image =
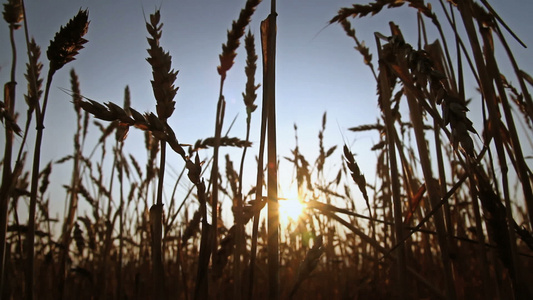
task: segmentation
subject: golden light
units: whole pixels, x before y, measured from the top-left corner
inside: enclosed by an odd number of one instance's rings
[[[281,221],[297,221],[300,216],[305,208],[305,204],[297,199],[293,198],[286,199],[280,199],[278,203],[279,203],[279,212]]]

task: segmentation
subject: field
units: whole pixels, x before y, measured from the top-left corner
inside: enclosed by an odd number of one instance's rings
[[[358,156],[346,140],[330,146],[325,140],[328,113],[315,122],[320,125],[315,157],[307,156],[296,123],[292,145],[279,138],[276,91],[276,35],[284,29],[277,26],[276,1],[248,0],[229,28],[219,56],[215,126],[213,136],[199,137],[194,144],[183,144],[179,133],[195,129],[172,127],[170,120],[176,116],[179,78],[172,54],[161,42],[172,35],[163,24],[165,7],[146,14],[147,60],[150,69],[155,111],[142,112],[132,104],[130,90],[126,85],[122,104],[84,97],[76,70],[64,67],[83,54],[91,24],[88,9],[80,9],[54,36],[45,52],[30,36],[23,0],[5,0],[3,17],[9,27],[10,39],[3,42],[2,51],[12,51],[11,79],[5,83],[0,115],[5,133],[0,196],[0,299],[453,299],[533,299],[533,175],[531,171],[533,124],[532,76],[519,66],[508,43],[522,43],[487,1],[460,1],[382,0],[340,8],[329,23],[343,31],[372,76],[380,118],[374,123],[354,126],[342,136],[373,133],[379,139],[371,148],[372,156]],[[55,128],[44,125],[54,75],[70,72],[70,79],[71,113],[75,115],[75,135],[62,140],[72,154],[52,161],[42,161],[43,143]],[[412,9],[417,17],[416,40],[408,40],[393,19],[388,32],[374,32],[375,52],[359,38],[353,24],[357,18],[367,18],[402,7]],[[229,70],[245,73],[241,108],[246,117],[246,133],[240,136],[231,131],[233,124],[226,113],[226,88]],[[50,189],[61,190],[65,199],[65,213],[58,218],[51,214]],[[269,6],[270,13],[261,23],[259,36],[253,35],[250,24],[258,6]],[[50,179],[56,167],[68,168],[68,184],[62,185]],[[144,144],[125,144],[130,131],[144,134]],[[25,82],[16,83],[16,63],[26,64]],[[288,185],[281,173],[292,173],[293,194],[281,192]],[[363,172],[360,161],[372,159],[376,174]],[[169,155],[180,158],[179,170],[169,169]],[[244,70],[235,70],[236,60],[246,61]],[[25,44],[16,44],[14,34],[25,36]],[[281,148],[289,148],[290,156],[279,155]],[[494,55],[496,48],[506,53],[506,57]],[[503,74],[503,65],[509,65],[510,74]],[[257,142],[249,138],[253,132],[260,138]],[[473,90],[464,82],[476,82]],[[278,167],[290,165],[289,171]]]

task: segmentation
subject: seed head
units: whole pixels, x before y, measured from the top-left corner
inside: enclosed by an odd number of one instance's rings
[[[54,72],[60,69],[69,62],[74,60],[79,51],[84,48],[83,45],[88,41],[82,37],[87,33],[89,24],[88,17],[88,10],[80,10],[77,15],[68,22],[63,28],[63,25],[51,41],[47,51],[47,56],[50,62],[50,72]]]
[[[26,64],[27,70],[25,74],[26,79],[28,83],[27,95],[25,95],[25,99],[29,107],[29,110],[32,112],[38,104],[40,98],[42,94],[42,88],[43,79],[39,76],[41,76],[41,71],[43,66],[41,62],[39,61],[41,52],[40,53],[40,48],[36,43],[34,39],[32,39],[29,45],[30,61]]]
[[[220,65],[217,69],[219,73],[224,79],[227,71],[233,66],[236,55],[236,51],[240,44],[240,38],[245,34],[245,30],[246,26],[250,23],[251,17],[255,11],[255,9],[262,0],[248,0],[245,5],[245,6],[241,11],[239,17],[236,21],[233,21],[231,30],[228,31],[227,36],[227,43],[222,45],[222,54],[219,55]]]
[[[173,70],[171,66],[172,59],[171,55],[163,50],[159,43],[162,33],[162,22],[160,25],[160,12],[156,11],[154,14],[150,15],[150,23],[146,22],[146,27],[151,37],[147,38],[150,48],[148,49],[149,57],[146,59],[152,67],[153,80],[151,81],[153,90],[157,103],[156,108],[158,117],[162,120],[168,119],[172,114],[175,108],[175,101],[173,100],[177,92],[178,88],[173,85],[177,77],[178,72]]]
[[[20,24],[19,24],[23,19],[23,13],[22,4],[21,0],[9,0],[7,1],[9,2],[4,4],[4,10],[3,14],[4,20],[16,29],[20,28]]]

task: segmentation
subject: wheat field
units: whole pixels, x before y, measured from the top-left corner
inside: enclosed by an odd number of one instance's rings
[[[162,23],[168,17],[163,7],[145,15],[147,60],[150,69],[155,111],[142,111],[134,106],[129,86],[123,87],[123,102],[86,98],[75,69],[69,69],[70,87],[61,91],[70,95],[75,134],[62,140],[72,154],[49,161],[41,161],[43,144],[54,129],[44,125],[53,79],[86,50],[91,25],[89,9],[81,9],[55,33],[46,51],[32,39],[27,25],[25,0],[7,0],[3,5],[3,16],[12,38],[2,44],[2,51],[12,51],[10,80],[5,83],[0,109],[5,138],[0,195],[0,299],[442,299],[533,299],[533,174],[531,170],[533,124],[532,77],[518,65],[508,43],[521,41],[486,0],[435,1],[381,0],[341,8],[328,21],[354,43],[356,57],[364,62],[377,94],[372,101],[380,117],[372,124],[355,124],[342,137],[374,133],[378,138],[368,157],[358,156],[347,138],[331,146],[325,139],[326,128],[332,125],[326,112],[316,123],[319,127],[316,149],[299,148],[309,136],[301,136],[295,123],[293,141],[280,140],[276,117],[281,104],[276,98],[277,35],[284,29],[278,26],[276,1],[247,0],[235,21],[228,20],[227,36],[219,54],[216,111],[213,134],[184,144],[179,133],[192,128],[174,128],[170,120],[177,115],[180,79],[172,53],[161,45],[173,35]],[[373,32],[374,41],[359,39],[356,21],[400,8],[412,9],[417,25],[407,36],[393,19],[387,32]],[[246,83],[242,88],[242,105],[246,131],[242,136],[230,130],[233,124],[226,112],[226,85],[229,71],[245,73]],[[50,189],[62,189],[65,213],[57,217],[51,214]],[[51,181],[55,167],[68,165],[67,185]],[[25,83],[15,81],[16,62],[26,64]],[[295,195],[285,194],[282,173],[290,173]],[[129,131],[144,134],[144,143],[127,145]],[[376,174],[370,174],[361,168],[361,160],[372,160]],[[250,27],[251,19],[262,19],[257,37]],[[170,155],[180,158],[181,170],[167,163]],[[269,16],[256,15],[258,6],[268,6]],[[15,43],[14,34],[25,36],[25,44]],[[232,69],[238,60],[245,62],[244,70]],[[502,64],[511,65],[510,74],[503,74]],[[132,149],[142,149],[143,157],[134,156]],[[495,48],[503,50],[507,56],[495,55]],[[466,82],[476,82],[473,90]]]

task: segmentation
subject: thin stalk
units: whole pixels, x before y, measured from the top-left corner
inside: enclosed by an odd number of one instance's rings
[[[531,95],[528,90],[525,84],[523,75],[521,74],[521,70],[518,65],[514,56],[499,27],[496,27],[496,32],[508,56],[514,71],[518,79],[521,90],[524,96],[530,120],[533,118],[533,101]],[[530,218],[533,217],[530,210]]]
[[[452,90],[457,90],[457,87],[454,85],[456,81],[455,77],[455,73],[453,67],[452,59],[450,53],[449,53],[445,35],[440,24],[440,23],[436,17],[432,18],[431,18],[433,23],[437,29],[441,38],[442,43],[443,41],[443,46],[448,67],[449,67],[449,76],[451,77],[449,81],[450,85],[450,87],[454,89]]]
[[[194,163],[195,167],[190,169],[197,173],[189,172],[189,176],[197,188],[197,193],[200,204],[200,210],[202,217],[201,221],[202,227],[198,264],[195,290],[194,295],[194,299],[208,299],[209,290],[208,281],[208,266],[211,254],[211,247],[210,242],[214,241],[210,236],[211,234],[215,234],[215,228],[208,224],[207,219],[207,199],[205,191],[205,184],[203,180],[200,180],[199,171],[200,166],[198,154]]]
[[[423,219],[413,228],[411,230],[408,234],[405,235],[403,240],[399,241],[390,249],[387,252],[383,258],[389,256],[396,249],[400,246],[404,244],[404,242],[408,240],[415,232],[419,231],[422,226],[427,223],[430,218],[437,212],[440,210],[440,209],[457,190],[464,182],[467,178],[469,174],[464,174],[454,185],[446,194],[440,201],[437,205],[435,205],[429,213],[425,215]]]
[[[478,69],[480,78],[480,87],[488,109],[489,115],[488,117],[492,130],[490,134],[494,139],[494,143],[497,153],[502,175],[502,182],[504,190],[505,203],[510,203],[508,196],[508,187],[507,176],[508,168],[504,151],[502,138],[500,132],[500,125],[501,119],[496,97],[496,93],[484,61],[484,55],[477,36],[473,20],[470,4],[460,1],[458,4],[466,31],[469,38],[476,65]],[[520,285],[516,272],[518,266],[514,249],[517,245],[510,241],[512,254],[511,262],[513,265],[510,272],[515,290]],[[511,240],[514,234],[513,230],[509,227],[501,230],[508,230]],[[507,209],[511,209],[509,206]],[[510,222],[509,218],[507,221]]]
[[[118,213],[119,215],[119,246],[118,251],[117,276],[116,299],[123,299],[123,290],[124,282],[122,273],[123,269],[124,234],[124,194],[124,185],[123,176],[125,169],[126,160],[123,151],[125,135],[127,132],[119,126],[116,130],[115,135],[117,154],[119,158],[118,166],[119,170],[120,198],[120,204]],[[131,113],[130,109],[131,103],[129,86],[126,86],[124,93],[124,108],[127,114]],[[131,186],[130,190],[134,189]],[[82,143],[83,146],[84,139]]]
[[[71,76],[71,83],[73,92],[72,96],[77,118],[76,121],[76,132],[74,136],[74,143],[73,164],[70,188],[70,198],[68,202],[69,208],[63,226],[63,238],[62,245],[64,246],[64,250],[61,255],[60,266],[60,289],[61,297],[63,297],[63,291],[66,269],[65,271],[71,236],[71,231],[74,223],[74,219],[78,203],[78,193],[81,175],[80,174],[80,161],[82,157],[80,139],[80,135],[82,131],[81,117],[79,103],[81,100],[78,78],[73,69],[70,74]]]
[[[43,104],[41,112],[37,106],[36,113],[37,131],[34,151],[32,172],[30,198],[29,214],[28,219],[27,253],[26,278],[26,284],[27,290],[26,299],[30,300],[34,299],[33,293],[34,279],[34,269],[35,227],[35,219],[37,200],[38,185],[41,150],[44,126],[44,120],[49,93],[50,88],[53,76],[55,72],[52,68],[48,73]]]
[[[504,114],[508,131],[509,133],[514,156],[516,161],[516,170],[519,178],[522,184],[523,191],[531,226],[533,227],[533,193],[528,174],[528,167],[524,159],[524,157],[514,120],[506,93],[500,77],[499,76],[494,79],[497,89],[500,95],[500,100]],[[488,31],[482,36],[486,39],[485,43],[487,65],[488,69],[499,73],[499,71],[492,47],[490,47],[492,39],[488,40],[490,37]],[[506,202],[506,206],[510,206]]]
[[[234,256],[234,299],[238,300],[243,297],[242,269],[241,256],[246,250],[246,246],[244,234],[244,226],[245,220],[243,220],[243,199],[242,192],[244,165],[247,151],[247,147],[245,147],[242,154],[239,171],[236,210],[236,218],[235,222],[236,228],[236,244]],[[254,102],[257,96],[256,90],[260,86],[255,84],[255,77],[257,56],[255,52],[255,46],[254,37],[249,30],[245,38],[245,47],[247,54],[245,72],[247,79],[245,91],[242,95],[246,109],[247,114],[246,123],[246,142],[249,142],[251,126],[251,117],[256,108]]]
[[[165,132],[174,134],[171,128],[167,125],[167,120],[172,114],[175,108],[175,103],[174,98],[178,89],[174,84],[178,72],[171,69],[172,59],[169,53],[164,51],[160,44],[160,40],[162,33],[162,22],[160,25],[160,11],[156,9],[155,13],[150,15],[150,23],[146,22],[146,27],[151,37],[147,39],[151,49],[147,50],[150,56],[146,59],[152,68],[153,80],[151,81],[154,94],[156,100],[157,120],[159,125]],[[152,276],[154,292],[153,290],[153,297],[158,300],[167,298],[167,294],[165,288],[163,263],[162,259],[163,203],[162,201],[164,177],[166,162],[166,141],[160,138],[160,155],[159,174],[156,197],[156,202],[150,209],[150,217],[152,240],[152,257],[153,269]]]
[[[406,299],[406,293],[407,281],[405,276],[407,268],[406,264],[405,247],[403,243],[404,237],[400,191],[400,184],[398,181],[399,178],[394,139],[395,133],[394,120],[391,109],[391,89],[389,85],[389,73],[388,68],[380,59],[379,67],[380,71],[378,76],[379,82],[378,87],[380,95],[385,124],[388,147],[388,155],[390,167],[390,173],[393,205],[396,241],[401,243],[398,247],[396,271],[397,279],[397,295],[398,299]],[[379,56],[381,60],[381,46],[378,35],[376,41],[378,47]]]
[[[503,109],[512,148],[513,152],[509,154],[512,158],[514,154],[515,162],[515,169],[522,185],[524,196],[530,219],[533,214],[533,195],[528,174],[528,168],[525,162],[510,106],[500,77],[499,76],[493,80],[500,95],[500,102]],[[510,242],[511,249],[515,265],[517,269],[515,270],[518,283],[517,292],[524,296],[527,290],[525,282],[523,278],[521,265],[517,258],[517,251],[515,231],[513,227],[514,218],[513,217],[512,208],[509,191],[509,184],[505,181],[503,185],[504,191],[504,195]],[[500,74],[491,44],[492,40],[489,35],[488,31],[483,30],[482,33],[485,45],[485,55],[487,63],[487,69],[496,74]],[[508,181],[506,174],[502,174],[502,180]]]
[[[268,113],[267,98],[263,92],[260,137],[259,150],[257,162],[257,169],[255,201],[263,201],[262,191],[264,176],[263,172],[264,164],[264,154],[266,134],[267,119]],[[252,299],[254,282],[255,266],[257,251],[258,228],[260,216],[260,210],[257,210],[254,216],[252,232],[251,248],[250,252],[250,263],[249,267],[250,271],[248,291],[246,299]],[[263,89],[266,90],[268,86],[268,82],[263,81]]]
[[[115,218],[112,217],[112,206],[113,200],[110,194],[108,196],[107,214],[105,217],[105,227],[103,242],[103,253],[100,260],[101,267],[99,271],[98,283],[99,297],[106,300],[108,281],[107,281],[109,254],[112,247],[112,234],[114,226]],[[113,189],[116,167],[118,161],[116,149],[113,149],[114,154],[108,190],[112,194]],[[65,230],[70,230],[66,227],[69,224],[73,224],[74,215],[76,208],[71,201],[68,214],[69,214],[68,221],[65,222]],[[105,152],[105,143],[102,143],[102,149],[101,166],[104,166]],[[103,186],[103,172],[100,171],[98,187]],[[63,235],[69,239],[64,242],[66,245],[70,245],[70,233]],[[99,187],[99,199],[103,195],[102,191]]]
[[[218,219],[218,156],[220,144],[221,133],[225,112],[225,101],[223,95],[223,86],[227,73],[231,68],[234,63],[234,58],[237,56],[236,51],[240,43],[239,40],[244,34],[246,26],[248,25],[257,5],[259,4],[260,0],[248,0],[241,12],[238,19],[232,23],[232,28],[228,32],[228,36],[227,43],[222,45],[222,54],[219,56],[221,64],[218,66],[217,71],[221,77],[219,95],[216,114],[214,155],[212,171],[210,184],[213,184],[213,189],[211,194],[212,200],[212,224],[216,231]],[[213,236],[212,249],[214,254],[217,250],[217,237],[216,232]]]
[[[172,201],[169,208],[169,214],[175,202],[174,200],[178,185],[181,183],[181,179],[186,170],[186,166],[184,165],[174,185],[170,199]],[[173,216],[168,218],[166,226],[168,227],[173,225],[180,211],[191,192],[194,187],[194,186],[190,188],[189,189],[185,197],[185,199],[180,205],[176,211],[173,215]],[[168,232],[165,232],[165,238],[168,234]]]
[[[117,270],[117,289],[116,293],[117,297],[116,299],[121,300],[123,297],[123,278],[122,274],[123,262],[123,249],[124,245],[123,241],[124,237],[124,222],[123,218],[124,212],[124,201],[123,180],[124,164],[122,152],[124,143],[121,141],[117,141],[118,151],[117,149],[120,159],[119,165],[120,167],[119,177],[120,189],[120,195],[119,218],[119,242]]]
[[[441,198],[439,194],[440,189],[432,174],[431,163],[429,157],[429,150],[427,149],[426,142],[423,131],[422,113],[419,105],[407,88],[406,93],[409,106],[411,119],[415,133],[421,166],[427,187],[427,192],[429,196],[432,209],[437,204]],[[447,299],[456,299],[457,297],[454,285],[453,270],[450,259],[449,242],[446,236],[446,230],[442,212],[435,213],[435,224],[437,229],[439,244],[441,251],[441,257],[443,261],[447,292]]]
[[[235,283],[234,286],[234,300],[238,300],[242,298],[242,287],[241,256],[244,252],[244,223],[242,217],[243,198],[242,193],[242,187],[244,166],[245,156],[246,158],[247,147],[244,147],[242,155],[239,170],[238,194],[234,196],[237,197],[236,206],[235,221],[236,231],[235,240],[236,238],[234,261],[234,274],[233,274]],[[250,116],[247,116],[246,140],[247,143],[249,141],[250,131],[250,121]]]
[[[216,231],[218,220],[218,173],[219,153],[221,134],[224,119],[225,109],[225,102],[223,94],[223,87],[225,78],[223,75],[220,82],[219,97],[217,105],[216,115],[215,134],[215,143],[213,149],[213,164],[211,172],[211,178],[210,183],[212,184],[211,201],[212,215],[211,224],[215,230],[215,234],[213,234],[212,239],[211,246],[211,252],[216,254],[217,248],[217,236]]]
[[[234,274],[233,272],[234,280],[234,300],[240,300],[242,297],[242,287],[241,256],[244,252],[244,230],[242,216],[242,207],[243,203],[242,188],[242,172],[246,150],[246,147],[243,151],[243,154],[241,162],[239,177],[239,187],[237,195],[235,195],[236,199],[235,216],[236,216],[235,221],[236,231],[235,237],[236,241],[234,253]]]
[[[453,286],[453,282],[460,284],[464,281],[460,279],[453,281],[454,276],[463,276],[460,272],[461,267],[457,266],[454,270],[449,259],[450,255],[444,252],[452,253],[457,251],[457,245],[454,240],[446,238],[454,235],[454,227],[452,223],[450,206],[447,201],[443,207],[444,220],[441,213],[437,213],[435,220],[437,231],[437,236],[441,244],[442,255],[446,257],[443,260],[445,271],[448,294],[450,298],[457,298],[459,293],[460,299],[464,290],[461,287],[456,290]],[[428,191],[432,208],[446,193],[446,173],[444,167],[444,160],[442,150],[442,145],[440,132],[441,128],[440,124],[437,119],[433,119],[434,135],[439,181],[439,191],[435,190],[434,187],[428,186]],[[423,129],[423,123],[416,101],[413,96],[408,96],[409,106],[413,105],[417,106],[410,116],[418,120],[413,122],[419,153],[421,157],[422,166],[426,183],[431,179],[425,176],[432,176],[428,150],[425,141]],[[435,102],[431,101],[432,108],[436,111]],[[455,89],[455,78],[453,78],[453,84],[449,85]],[[443,61],[444,68],[446,69],[446,63]],[[445,252],[442,248],[446,247]],[[452,62],[448,60],[448,63]]]
[[[478,257],[482,272],[481,272],[483,287],[482,295],[483,295],[485,299],[489,299],[488,294],[492,291],[492,287],[490,283],[490,272],[488,268],[489,264],[487,257],[487,252],[484,246],[485,242],[485,238],[482,225],[480,210],[479,206],[478,199],[475,187],[475,180],[472,178],[470,178],[470,194],[472,198],[472,209],[473,209],[476,227],[476,236],[478,244],[477,250],[478,252]]]
[[[166,295],[164,279],[164,273],[162,257],[162,224],[163,204],[162,200],[164,175],[166,158],[166,141],[162,140],[160,142],[161,147],[160,152],[160,162],[156,204],[151,208],[151,212],[154,216],[152,225],[154,229],[152,236],[153,243],[152,256],[154,266],[154,296],[158,299],[166,299]]]
[[[467,50],[467,49],[458,33],[456,26],[455,17],[452,9],[450,9],[451,17],[450,16],[442,0],[439,1],[444,12],[448,22],[452,28],[455,36],[455,40],[457,44],[457,48],[458,49],[462,49],[473,76],[479,84],[480,80],[476,70]],[[461,65],[458,65],[458,73],[462,73]],[[453,7],[452,3],[450,3],[450,7]],[[461,90],[461,86],[459,86],[459,91]],[[450,62],[449,63],[450,65],[454,65]],[[456,52],[459,54],[459,51]],[[459,82],[462,83],[462,81]]]
[[[438,170],[440,193],[439,198],[442,199],[446,193],[446,174],[444,166],[444,160],[442,151],[443,147],[441,140],[440,131],[440,124],[434,119],[433,121],[436,155]],[[453,222],[452,219],[452,214],[449,203],[445,202],[443,209],[444,217],[447,234],[448,238],[455,235]],[[449,239],[450,247],[452,248],[451,251],[456,253],[459,251],[458,246],[456,242]],[[462,274],[460,272],[461,267],[459,267],[453,270],[456,277],[462,277]],[[458,292],[463,293],[461,288]],[[460,278],[458,282],[463,282]]]
[[[434,134],[434,141],[436,152],[436,158],[437,162],[440,193],[439,198],[442,198],[446,193],[446,173],[444,167],[444,158],[443,158],[441,137],[440,133],[441,125],[438,120],[434,118],[433,120]],[[437,26],[441,35],[444,45],[447,61],[442,60],[442,66],[445,73],[452,73],[452,77],[448,80],[450,89],[457,90],[456,81],[455,77],[451,60],[449,54],[447,45],[439,23]],[[454,235],[454,229],[451,218],[451,212],[449,204],[445,202],[443,211],[446,229],[449,237]],[[420,17],[420,21],[424,30],[424,44],[428,46],[424,22]],[[423,135],[423,129],[415,128],[415,134]],[[430,104],[435,112],[437,109],[434,101],[430,101]],[[457,245],[450,243],[450,247],[454,250],[451,251],[456,251]],[[442,58],[442,48],[438,47],[438,55]],[[455,275],[460,275],[456,270]],[[424,125],[421,121],[419,125]]]
[[[14,137],[12,127],[5,125],[5,141],[2,178],[2,183],[0,189],[0,273],[0,293],[3,291],[4,281],[6,243],[6,235],[8,220],[10,189],[15,178],[12,178],[12,167],[11,163],[12,159],[13,137]],[[10,24],[9,28],[10,32],[10,40],[12,52],[12,60],[10,80],[11,81],[4,86],[5,91],[4,95],[8,95],[8,99],[4,99],[7,110],[10,115],[14,117],[15,111],[15,73],[17,56],[16,53],[16,47],[14,37],[14,25]]]
[[[183,198],[183,199],[175,214],[177,217],[177,215],[181,210],[184,206],[187,200],[189,200],[189,197],[192,192],[196,186],[197,185],[190,187],[187,192]],[[212,158],[205,164],[205,168],[203,169],[201,174],[202,178],[207,168],[211,164],[212,160]],[[174,221],[173,219],[171,223],[175,222]],[[174,197],[171,198],[174,199]]]
[[[268,222],[268,246],[267,250],[268,264],[268,298],[271,300],[279,299],[280,286],[279,285],[279,225],[277,167],[276,128],[275,93],[275,69],[276,47],[276,0],[271,0],[271,12],[267,19],[261,23],[261,33],[263,42],[263,48],[264,70],[265,68],[264,77],[265,88],[264,95],[268,109],[267,120],[267,134],[268,148],[267,157],[268,161],[267,168],[267,190],[268,212],[267,220]]]

